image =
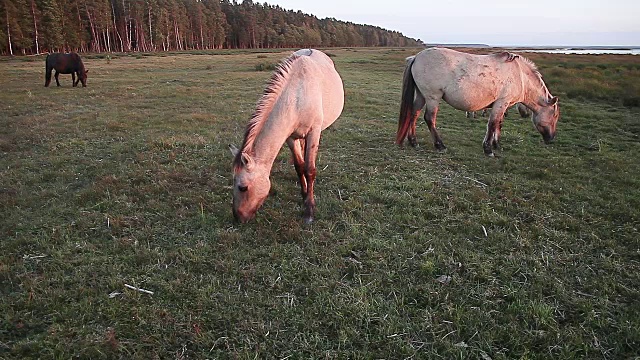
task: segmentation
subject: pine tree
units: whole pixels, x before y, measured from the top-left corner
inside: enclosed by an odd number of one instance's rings
[[[35,48],[35,53],[38,54],[40,53],[39,35],[38,30],[38,26],[41,16],[39,9],[37,8],[35,0],[30,0],[29,2],[33,27],[33,36]]]
[[[56,0],[39,0],[39,6],[42,16],[40,29],[42,29],[41,36],[43,48],[45,48],[51,51],[56,51],[63,47],[62,24],[62,16],[59,5]]]
[[[3,26],[3,39],[2,43],[7,45],[7,52],[11,55],[20,52],[25,53],[29,51],[32,45],[30,34],[30,19],[28,16],[28,9],[25,0],[2,0],[0,4],[2,4],[1,13],[2,17],[1,19]]]
[[[17,10],[12,2],[8,0],[3,0],[2,4],[3,6],[1,10],[3,11],[0,14],[3,21],[3,29],[4,31],[1,39],[3,44],[6,44],[7,48],[7,54],[14,55],[12,34],[15,39],[15,34],[18,30],[15,21]]]
[[[37,53],[45,51],[70,50],[83,52],[90,51],[158,51],[231,48],[349,46],[388,46],[421,45],[420,41],[408,38],[399,33],[372,26],[349,23],[330,18],[321,20],[312,15],[250,0],[20,0],[0,0],[0,39],[2,43],[0,53]]]

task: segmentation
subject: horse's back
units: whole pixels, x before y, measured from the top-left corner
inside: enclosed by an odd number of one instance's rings
[[[50,68],[54,67],[58,60],[60,53],[49,53],[46,57],[45,62],[47,67]]]
[[[487,56],[470,54],[445,48],[430,48],[424,50],[415,56],[414,64],[416,71],[425,73],[436,80],[448,81],[452,78],[468,77],[474,75],[479,75],[495,62]]]
[[[513,88],[518,82],[513,63],[503,56],[469,54],[445,48],[428,48],[417,54],[412,67],[413,76],[420,91],[425,97],[435,99],[444,98],[449,104],[458,109],[468,111],[475,111],[485,108],[499,98],[504,97],[512,97],[512,92],[520,90]]]
[[[461,64],[467,62],[465,54],[452,50],[444,48],[428,48],[417,54],[413,59],[412,69],[411,70],[417,85],[421,92],[426,95],[443,91],[455,78],[460,76],[460,72]],[[406,60],[411,62],[411,57]]]
[[[47,68],[55,69],[59,72],[63,74],[73,73],[72,72],[84,70],[84,66],[80,57],[77,53],[51,53],[47,55],[46,64]]]
[[[344,104],[344,92],[342,80],[335,68],[333,61],[325,54],[319,50],[311,49],[302,49],[293,53],[301,57],[296,61],[300,62],[301,69],[298,75],[298,89],[296,89],[297,94],[305,100],[304,105],[308,107],[310,111],[319,111],[323,122],[322,129],[331,125],[341,114]]]

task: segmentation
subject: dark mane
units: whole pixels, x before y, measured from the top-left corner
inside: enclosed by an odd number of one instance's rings
[[[243,143],[233,162],[234,168],[242,166],[241,154],[245,152],[250,151],[253,147],[254,140],[259,133],[268,115],[271,111],[277,99],[281,93],[288,80],[292,66],[300,56],[293,54],[279,63],[271,77],[260,99],[257,104],[256,109],[246,127]]]

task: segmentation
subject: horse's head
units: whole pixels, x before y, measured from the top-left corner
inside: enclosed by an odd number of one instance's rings
[[[228,145],[235,158],[234,162],[233,191],[233,215],[236,220],[244,223],[252,219],[257,211],[266,199],[269,193],[270,187],[269,170],[263,166],[259,166],[249,154],[239,151],[234,145]]]
[[[532,119],[535,127],[541,134],[546,144],[551,142],[554,138],[556,133],[556,124],[559,118],[559,113],[558,96],[552,97],[546,100],[541,101],[540,108],[537,112],[534,112]]]
[[[86,87],[87,78],[88,70],[81,69],[78,74],[79,74],[79,79],[82,83],[83,87]]]

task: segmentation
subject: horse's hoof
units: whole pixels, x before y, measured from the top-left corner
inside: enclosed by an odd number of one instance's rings
[[[447,147],[442,143],[436,143],[435,146],[436,150],[440,151],[438,152],[442,152],[446,151]]]
[[[314,214],[315,212],[313,208],[306,208],[303,214],[303,221],[305,225],[310,225],[314,220]]]
[[[489,157],[495,157],[491,146],[484,145],[486,146],[483,146],[484,154]]]

